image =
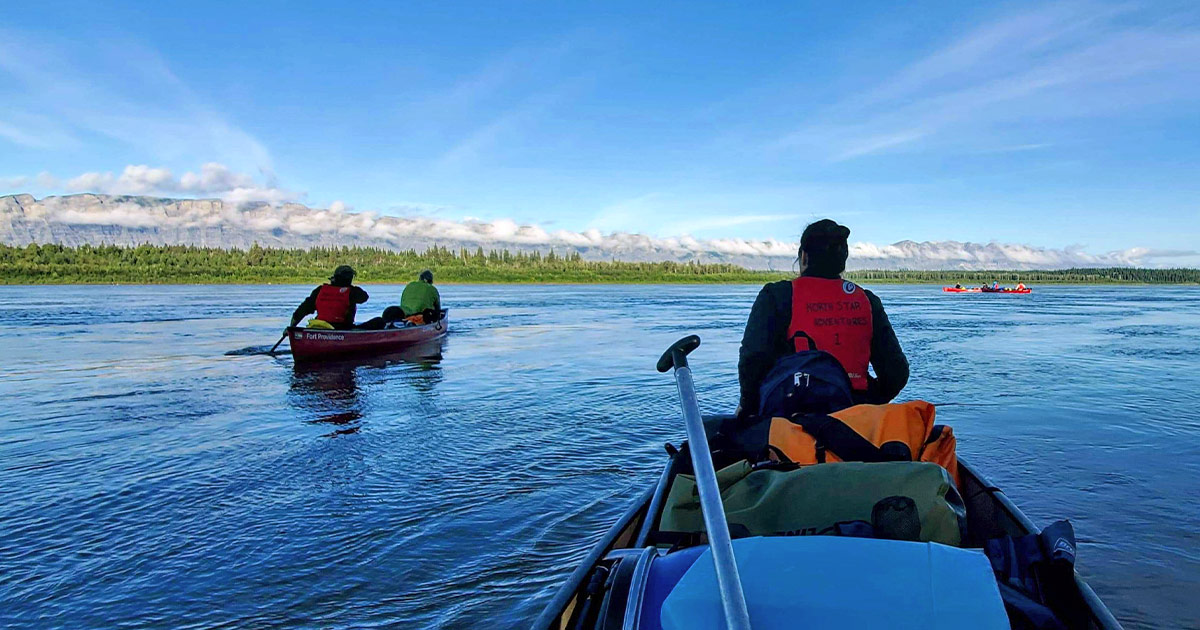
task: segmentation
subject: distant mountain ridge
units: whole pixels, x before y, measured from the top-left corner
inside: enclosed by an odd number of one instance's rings
[[[216,199],[181,199],[84,193],[40,199],[24,193],[0,197],[0,243],[21,246],[32,243],[69,245],[188,245],[243,250],[256,243],[264,247],[291,248],[358,246],[422,251],[434,245],[457,247],[580,254],[590,260],[726,262],[751,269],[790,269],[794,264],[797,244],[777,240],[699,239],[688,236],[662,238],[626,233],[547,231],[536,225],[519,225],[511,221],[455,221],[426,217],[394,217],[365,212],[312,208],[296,203],[273,205],[266,203],[236,204]],[[1099,266],[1136,266],[1152,252],[1136,249],[1097,255],[1071,249],[1057,250],[1022,245],[901,241],[887,246],[853,242],[849,267],[853,269],[1046,269]]]

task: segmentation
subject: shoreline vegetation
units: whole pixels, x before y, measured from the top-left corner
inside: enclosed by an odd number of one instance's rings
[[[70,246],[33,244],[22,247],[0,245],[0,284],[15,285],[46,284],[310,284],[322,281],[338,264],[350,264],[358,271],[358,281],[366,285],[409,282],[424,268],[434,269],[439,284],[475,283],[650,284],[678,283],[761,284],[794,276],[793,270],[757,271],[723,263],[586,261],[577,253],[568,254],[451,249],[437,246],[423,252],[359,248],[273,249],[256,245],[244,250],[180,246]],[[992,270],[978,271],[859,270],[846,272],[846,278],[865,284],[939,284],[973,286],[998,281],[1004,284],[1200,284],[1200,269],[1080,268],[1057,270],[1017,271]]]

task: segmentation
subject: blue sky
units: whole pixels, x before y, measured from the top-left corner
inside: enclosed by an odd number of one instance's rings
[[[352,3],[70,3],[10,3],[0,24],[0,192],[60,193],[86,189],[207,195],[230,181],[266,198],[444,218],[511,219],[555,229],[794,240],[808,220],[829,215],[851,226],[854,240],[885,244],[904,239],[1020,243],[1053,248],[1196,250],[1200,227],[1200,8],[1193,3],[786,3],[662,4],[651,10],[642,3]],[[170,170],[162,185],[119,177],[129,165]],[[206,180],[200,168],[212,162],[225,168]]]

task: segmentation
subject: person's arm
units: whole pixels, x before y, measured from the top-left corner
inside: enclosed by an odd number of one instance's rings
[[[869,381],[868,396],[874,404],[887,403],[896,397],[909,381],[909,364],[879,298],[867,290],[867,295],[871,304],[873,329],[870,362],[876,372],[876,378]]]
[[[434,308],[437,312],[441,313],[440,291],[438,291],[435,286],[434,290],[435,304]]]
[[[320,290],[319,286],[297,307],[292,316],[290,326],[296,326],[298,322],[306,316],[316,311],[316,298]]]
[[[778,322],[776,322],[778,309],[775,297],[767,284],[759,293],[753,305],[747,321],[739,351],[738,371],[740,388],[739,412],[743,415],[757,414],[759,405],[759,388],[763,379],[772,366],[776,354],[775,350]]]
[[[358,286],[351,286],[351,300],[353,304],[361,304],[367,302],[369,299],[369,295],[365,290]]]

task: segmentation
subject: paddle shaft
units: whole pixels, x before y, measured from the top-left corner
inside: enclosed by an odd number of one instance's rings
[[[747,605],[742,587],[714,466],[708,447],[708,443],[690,369],[687,365],[686,350],[673,352],[674,373],[681,402],[697,487],[722,603],[727,630],[751,630]],[[698,337],[693,347],[699,343]]]
[[[286,331],[275,344],[271,348],[268,352],[268,354],[273,354],[276,349],[282,342],[286,338],[288,333]]]

